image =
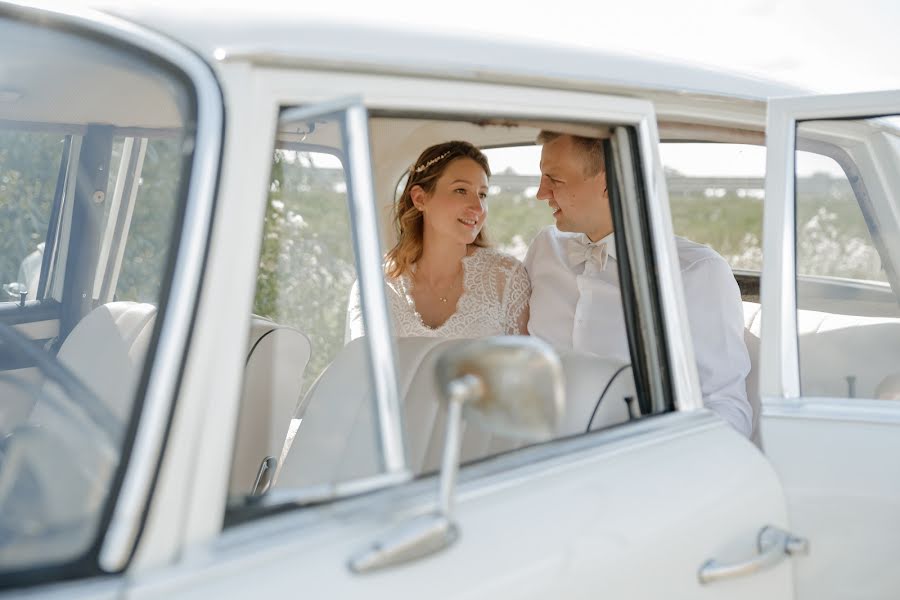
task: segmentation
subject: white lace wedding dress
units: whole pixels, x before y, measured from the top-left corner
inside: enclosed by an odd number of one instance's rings
[[[433,328],[425,324],[416,309],[412,294],[412,280],[408,275],[386,280],[388,300],[393,316],[396,336],[405,337],[479,338],[484,336],[526,334],[528,304],[530,296],[530,281],[522,263],[513,257],[490,248],[476,248],[475,252],[463,258],[463,292],[457,303],[456,311],[440,326]],[[361,312],[358,281],[351,290],[347,320],[348,340],[365,335]]]

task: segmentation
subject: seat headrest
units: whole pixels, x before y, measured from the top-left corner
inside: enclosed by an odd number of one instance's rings
[[[156,314],[156,307],[150,304],[121,301],[101,305],[89,313],[78,322],[61,346],[58,355],[59,360],[90,388],[124,424],[130,415],[135,390],[149,346]]]
[[[896,400],[900,400],[900,372],[886,376],[876,387],[875,394],[875,398],[879,399]]]

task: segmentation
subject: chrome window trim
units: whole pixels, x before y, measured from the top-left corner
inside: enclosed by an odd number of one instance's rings
[[[397,374],[394,358],[396,354],[385,292],[378,214],[371,169],[370,146],[368,135],[368,113],[360,102],[346,109],[346,127],[343,132],[349,172],[348,183],[352,227],[355,234],[353,240],[357,256],[362,308],[370,352],[370,364],[377,395],[377,419],[380,433],[383,468],[390,474],[408,473],[405,451]]]
[[[834,421],[879,424],[900,424],[900,400],[883,400],[856,398],[842,398],[810,396],[793,399],[768,399],[762,412],[766,418],[781,419],[814,419],[818,421]]]
[[[761,314],[759,388],[762,400],[801,398],[797,317],[796,284],[796,234],[795,159],[797,122],[806,120],[864,118],[881,115],[900,113],[900,91],[838,95],[820,95],[804,97],[775,98],[768,102],[766,133],[767,156],[763,226],[763,246],[764,252],[761,288]]]
[[[376,414],[381,456],[383,469],[390,475],[411,476],[406,463],[397,374],[395,362],[396,350],[390,325],[390,316],[384,291],[381,243],[371,169],[370,146],[368,136],[368,114],[361,98],[353,97],[315,104],[284,110],[279,119],[280,125],[312,116],[334,114],[342,116],[342,136],[346,161],[348,191],[347,196],[352,235],[369,356],[369,367],[376,394]]]
[[[127,241],[134,215],[134,210],[145,160],[149,143],[149,139],[145,137],[130,137],[134,146],[129,164],[127,177],[122,196],[119,201],[125,213],[117,220],[114,238],[117,242],[113,248],[109,258],[109,265],[100,290],[100,300],[105,303],[113,301],[116,293],[124,259]]]
[[[150,370],[137,429],[130,452],[123,451],[129,458],[107,530],[103,532],[98,560],[100,568],[109,572],[121,571],[128,564],[144,519],[145,508],[150,497],[180,377],[201,282],[213,210],[223,136],[224,109],[221,91],[211,68],[192,51],[168,38],[117,18],[90,10],[52,9],[18,6],[3,6],[4,10],[19,20],[53,23],[62,30],[85,37],[100,35],[154,56],[182,73],[192,83],[197,103],[197,122],[184,217],[167,306]]]
[[[644,119],[636,126],[645,189],[647,190],[647,213],[652,249],[657,269],[657,278],[662,324],[669,360],[671,385],[677,411],[695,411],[703,408],[702,394],[695,360],[693,342],[688,324],[686,304],[683,293],[677,293],[683,286],[664,171],[659,154],[659,137],[656,120]]]
[[[106,222],[102,224],[103,234],[100,241],[99,254],[92,290],[92,297],[102,303],[109,302],[102,291],[104,286],[105,273],[111,268],[113,255],[117,253],[114,246],[119,246],[118,242],[120,211],[125,209],[123,199],[126,189],[125,184],[128,179],[132,164],[132,157],[135,156],[134,147],[135,138],[130,136],[124,136],[121,154],[116,171],[116,177],[107,193],[106,202],[109,207]],[[113,141],[114,146],[116,137],[114,134]]]
[[[213,213],[224,130],[224,108],[221,90],[211,68],[193,52],[164,37],[132,27],[122,30],[124,41],[153,53],[180,69],[193,84],[197,99],[197,121],[190,181],[188,187],[184,218],[165,317],[161,329],[130,461],[99,558],[101,567],[110,571],[124,569],[132,553],[143,518],[144,508],[149,499],[176,393],[201,284]],[[120,24],[116,21],[110,24],[110,30]]]
[[[643,248],[643,238],[641,218],[637,206],[641,200],[635,175],[636,166],[632,159],[632,151],[642,152],[640,148],[634,148],[627,128],[619,126],[614,128],[611,144],[621,200],[622,221],[625,229],[624,236],[631,265],[632,276],[640,323],[645,326],[636,334],[642,338],[648,333],[656,333],[653,319],[651,290],[647,276],[649,269]],[[647,373],[653,413],[665,412],[665,391],[666,387],[659,370],[650,368]],[[649,366],[661,364],[660,349],[652,340],[643,339],[643,361]]]
[[[50,298],[61,303],[66,262],[68,258],[68,245],[61,242],[67,241],[71,233],[71,224],[74,205],[74,195],[76,186],[72,184],[71,179],[67,175],[65,184],[64,195],[62,199],[62,209],[59,216],[59,221],[57,225],[48,276],[48,280],[44,299]],[[80,155],[83,138],[82,134],[72,135],[72,145],[67,168],[69,173],[76,169],[80,161]]]

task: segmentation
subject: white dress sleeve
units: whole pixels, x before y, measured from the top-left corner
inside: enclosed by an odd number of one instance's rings
[[[503,327],[505,335],[527,335],[527,327],[529,316],[529,301],[531,293],[531,287],[529,277],[525,268],[522,263],[511,257],[504,257],[504,270],[507,274],[503,291]]]

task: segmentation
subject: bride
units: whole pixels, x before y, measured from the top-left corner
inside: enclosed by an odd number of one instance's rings
[[[465,338],[507,334],[527,334],[530,283],[523,265],[515,258],[488,247],[484,225],[488,215],[487,194],[490,169],[485,154],[467,142],[451,141],[432,146],[423,151],[410,171],[406,185],[394,208],[394,222],[398,235],[398,242],[386,255],[385,266],[387,290],[397,336]],[[348,312],[348,332],[350,340],[364,335],[358,281],[352,288]]]

